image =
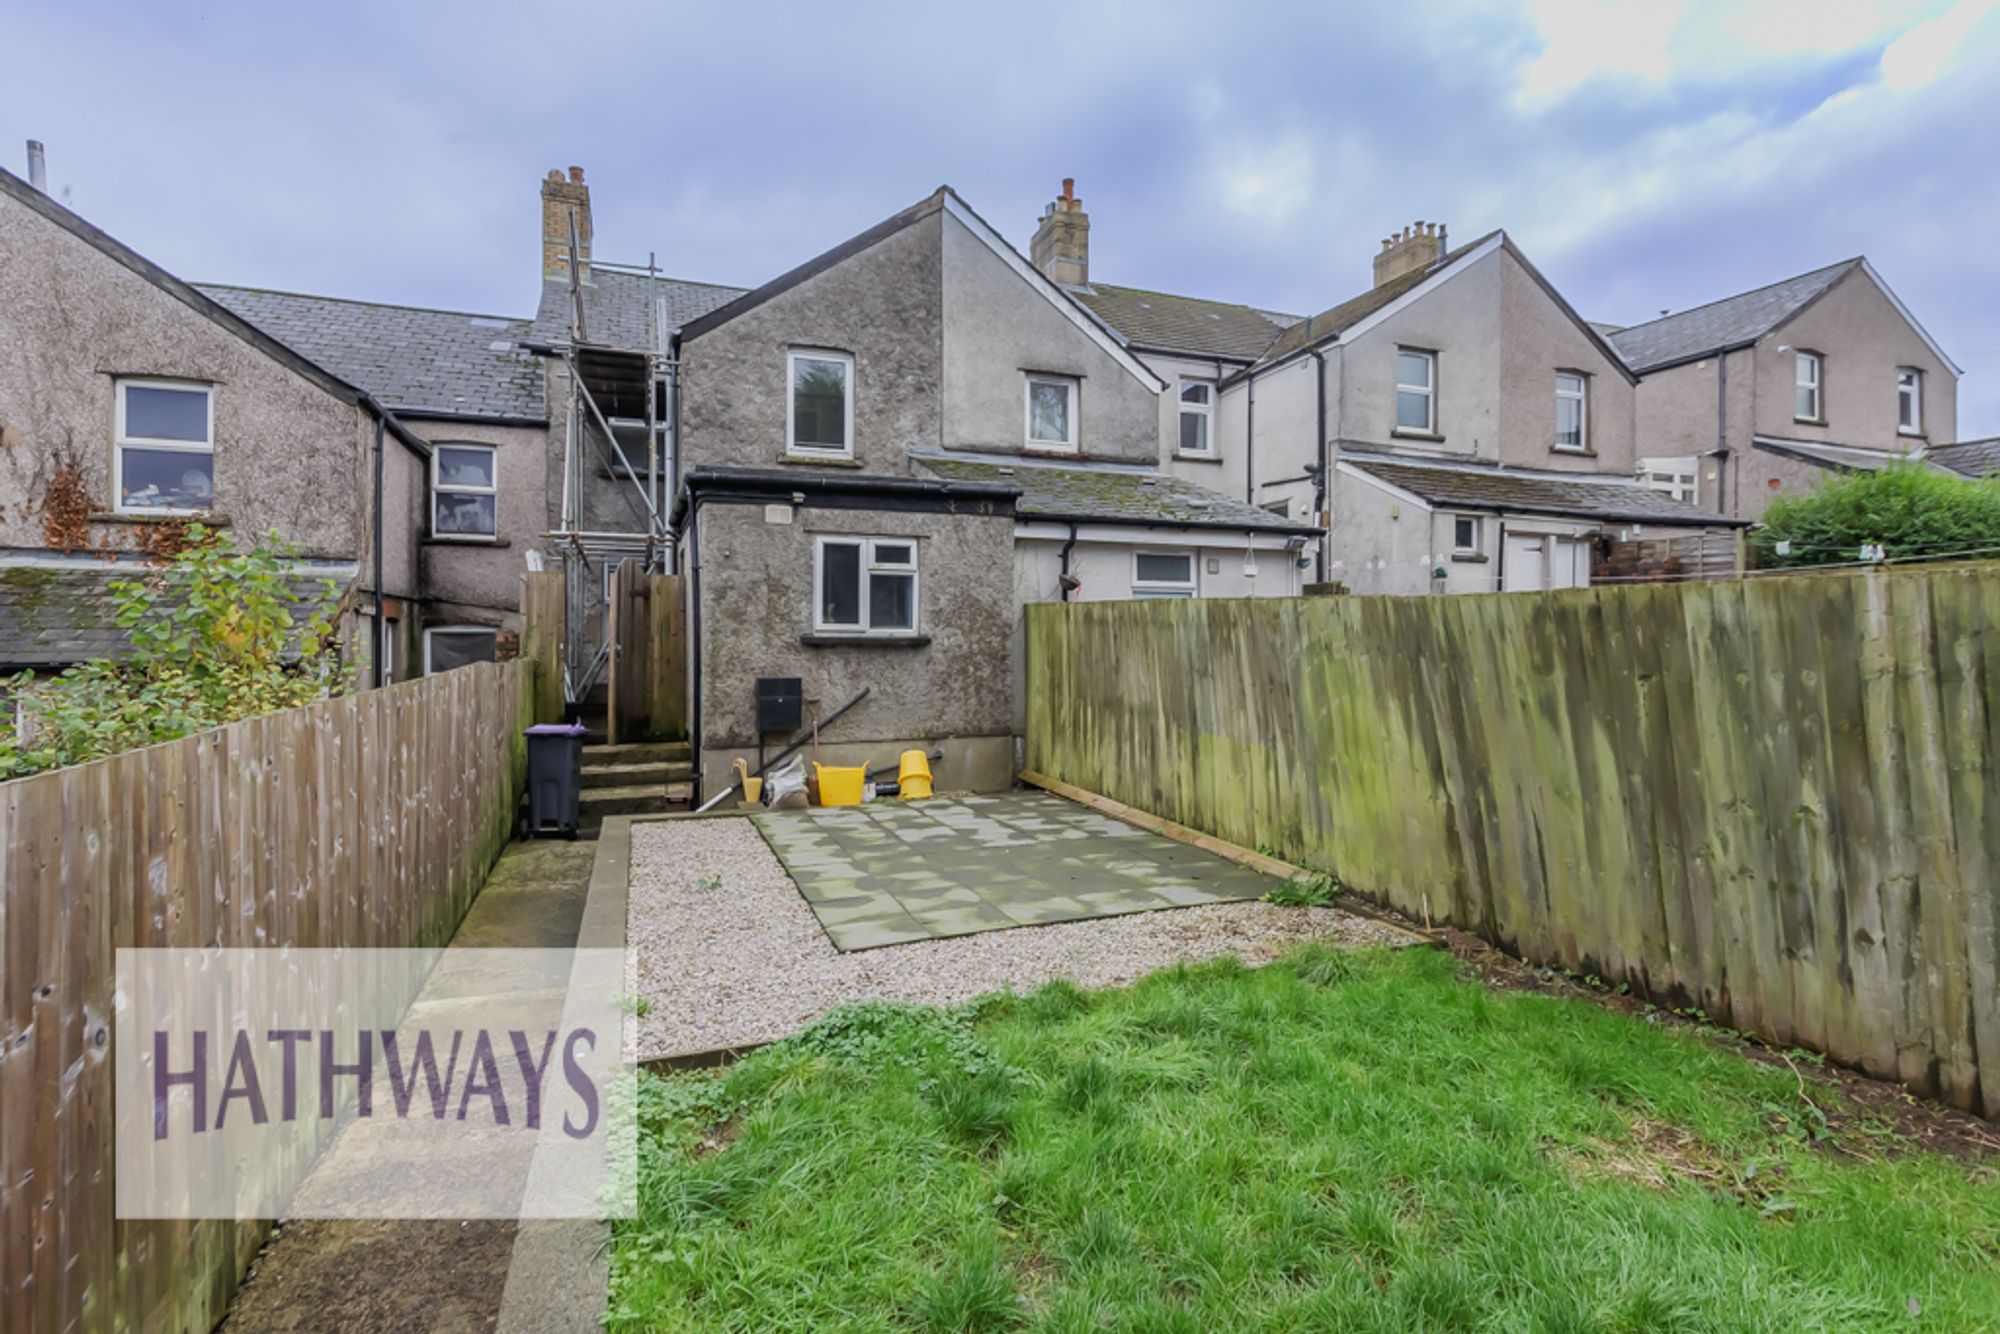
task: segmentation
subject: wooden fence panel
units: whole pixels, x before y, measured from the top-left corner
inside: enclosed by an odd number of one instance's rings
[[[1536,960],[1590,972],[1667,1004],[1695,1005],[1728,1025],[1805,1046],[1992,1117],[2000,1113],[2000,651],[2000,565],[1862,572],[1851,576],[1590,588],[1545,595],[1069,604],[1030,607],[1027,620],[1028,767],[1203,831],[1335,873],[1357,892],[1485,935]]]
[[[0,1329],[208,1331],[218,1318],[268,1229],[256,1222],[114,1219],[111,997],[116,947],[293,946],[418,947],[446,942],[508,839],[526,764],[520,731],[538,715],[536,660],[474,666],[269,717],[0,786],[0,1285]]]
[[[649,714],[652,737],[678,740],[687,736],[688,642],[686,636],[686,602],[682,577],[673,575],[649,575],[650,639]]]

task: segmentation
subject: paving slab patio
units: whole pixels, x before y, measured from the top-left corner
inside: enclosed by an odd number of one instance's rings
[[[1011,928],[1099,918],[1166,908],[1257,899],[1270,890],[1272,879],[1214,854],[1156,835],[1046,793],[1021,792],[764,813],[752,817],[836,947],[843,952]]]

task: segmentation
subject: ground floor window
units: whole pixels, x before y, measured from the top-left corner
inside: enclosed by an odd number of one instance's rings
[[[815,544],[813,629],[820,631],[871,634],[914,633],[917,627],[918,553],[916,540],[908,538],[821,536]]]
[[[1134,599],[1169,598],[1192,598],[1196,592],[1194,556],[1192,552],[1135,552],[1131,592]]]
[[[498,631],[489,627],[462,626],[429,628],[424,631],[424,670],[427,675],[480,662],[496,662]]]
[[[1453,517],[1453,551],[1458,554],[1477,554],[1480,550],[1480,519],[1474,516],[1462,516]]]

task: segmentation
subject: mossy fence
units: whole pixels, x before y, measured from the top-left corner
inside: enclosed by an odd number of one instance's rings
[[[1797,1044],[1993,1118],[2000,1109],[2000,567],[1987,566],[1459,597],[1159,601],[1030,606],[1027,621],[1027,747],[1029,768],[1231,841],[1330,872],[1367,897],[1477,933],[1532,960],[1582,971],[1781,1044]]]
[[[115,1218],[112,1004],[115,950],[120,947],[427,947],[447,942],[510,836],[526,767],[522,729],[535,719],[537,662],[525,659],[467,668],[258,718],[95,762],[0,784],[0,1281],[0,1331],[208,1331],[222,1316],[235,1286],[269,1229],[263,1222],[122,1220]]]

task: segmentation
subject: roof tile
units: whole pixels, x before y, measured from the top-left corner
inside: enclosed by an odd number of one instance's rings
[[[1490,466],[1436,463],[1426,460],[1368,454],[1349,450],[1342,453],[1339,461],[1413,494],[1430,504],[1600,520],[1670,524],[1692,527],[1725,525],[1744,526],[1744,522],[1698,508],[1624,478],[1585,474],[1562,476],[1526,473]]]
[[[1676,313],[1608,335],[1609,342],[1634,372],[1643,372],[1755,341],[1799,311],[1862,261],[1851,259],[1727,298]]]

